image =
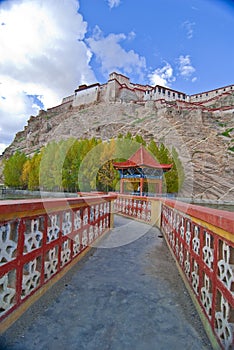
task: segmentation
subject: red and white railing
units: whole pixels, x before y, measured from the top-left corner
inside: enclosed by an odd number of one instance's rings
[[[234,330],[234,217],[233,213],[196,206],[187,205],[173,201],[166,200],[162,205],[162,216],[161,227],[171,251],[183,275],[204,315],[220,345],[224,349],[234,349],[234,338],[233,334]]]
[[[173,200],[148,197],[144,197],[124,195],[119,194],[115,202],[115,212],[133,219],[161,227],[162,231],[187,287],[198,310],[208,334],[214,334],[210,337],[215,339],[215,344],[223,349],[234,349],[234,215],[233,213],[187,204]],[[157,220],[159,215],[162,220]]]
[[[7,201],[0,203],[0,320],[4,320],[29,299],[38,291],[42,289],[53,280],[58,280],[59,275],[71,265],[78,261],[79,257],[98,238],[108,231],[112,224],[111,203],[114,198],[113,196],[98,196],[90,198],[55,199],[35,200]]]

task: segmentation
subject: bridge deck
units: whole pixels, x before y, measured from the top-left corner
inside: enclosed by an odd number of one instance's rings
[[[42,349],[75,350],[135,349],[150,350],[212,349],[204,331],[202,325],[190,298],[178,273],[176,266],[164,241],[159,230],[146,225],[116,216],[115,221],[115,229],[99,243],[98,247],[93,249],[55,285],[1,336],[0,348],[7,350],[38,350]]]

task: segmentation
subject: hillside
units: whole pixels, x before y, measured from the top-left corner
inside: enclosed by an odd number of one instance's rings
[[[23,131],[17,133],[13,142],[4,153],[3,158],[8,157],[18,150],[30,155],[52,140],[59,140],[74,137],[78,139],[96,137],[105,140],[116,136],[120,133],[125,134],[129,131],[134,135],[139,134],[146,140],[154,139],[158,143],[162,142],[169,147],[175,146],[183,164],[186,179],[180,195],[188,197],[230,200],[234,199],[234,95],[232,93],[213,100],[208,103],[198,104],[179,101],[168,102],[160,100],[137,103],[129,102],[106,102],[102,101],[76,107],[68,102],[45,111],[40,111],[38,116],[30,118]]]

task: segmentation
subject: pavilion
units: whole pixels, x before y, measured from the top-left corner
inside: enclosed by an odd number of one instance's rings
[[[121,162],[114,162],[113,164],[114,168],[118,170],[120,174],[120,193],[125,193],[125,184],[131,183],[135,193],[142,196],[148,193],[148,189],[149,185],[154,188],[153,193],[157,194],[161,194],[162,192],[163,174],[168,171],[172,168],[172,164],[159,164],[149,152],[142,145],[128,160]]]

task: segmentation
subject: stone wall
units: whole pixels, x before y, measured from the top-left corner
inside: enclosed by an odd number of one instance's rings
[[[88,87],[85,89],[77,92],[74,97],[73,104],[74,107],[84,104],[89,104],[98,101],[99,90],[99,86],[97,84],[96,86],[90,87]]]

